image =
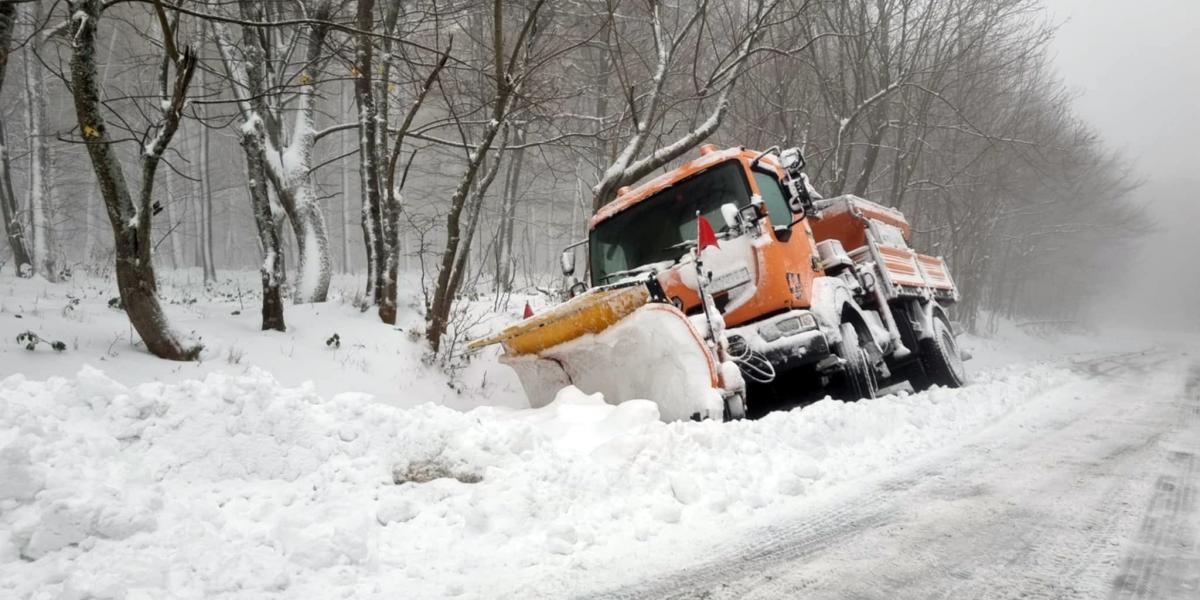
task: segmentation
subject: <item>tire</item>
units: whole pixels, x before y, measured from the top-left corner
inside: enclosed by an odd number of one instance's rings
[[[921,341],[920,355],[924,373],[930,383],[950,388],[962,387],[967,381],[965,366],[954,334],[948,323],[938,315],[932,319],[932,337]]]
[[[876,397],[878,388],[875,373],[865,349],[861,347],[857,331],[851,323],[843,323],[840,330],[842,338],[838,354],[845,362],[843,374],[843,381],[847,400],[872,399]]]
[[[926,374],[921,359],[922,350],[921,343],[913,329],[910,313],[908,306],[894,305],[893,312],[898,327],[901,333],[902,342],[912,353],[911,357],[906,359],[903,363],[892,367],[893,378],[896,382],[907,380],[913,388],[914,392],[921,392],[933,386]]]

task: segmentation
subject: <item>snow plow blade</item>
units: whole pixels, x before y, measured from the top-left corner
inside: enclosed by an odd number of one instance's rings
[[[498,343],[506,350],[501,360],[516,371],[532,407],[547,406],[563,387],[573,385],[587,394],[601,393],[610,405],[637,398],[655,402],[664,421],[698,418],[723,419],[726,396],[741,393],[740,376],[729,391],[723,385],[722,370],[702,335],[684,314],[668,303],[656,301],[645,283],[621,288],[595,289],[507,328],[496,334],[470,343],[470,350]]]

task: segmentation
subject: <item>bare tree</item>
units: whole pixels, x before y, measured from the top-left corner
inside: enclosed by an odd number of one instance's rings
[[[236,43],[225,23],[216,21],[213,26],[217,45],[238,106],[240,119],[240,141],[245,157],[248,194],[262,253],[262,262],[259,270],[263,292],[261,329],[282,331],[286,329],[282,300],[282,288],[284,277],[283,245],[268,187],[274,180],[269,176],[268,143],[268,123],[277,117],[269,105],[265,89],[267,78],[266,54],[258,31],[248,26],[241,28],[241,44]],[[254,15],[252,3],[245,1],[240,4],[243,17]],[[275,121],[273,127],[278,128],[279,124]]]
[[[593,208],[598,209],[615,198],[618,190],[674,160],[713,134],[719,127],[729,106],[731,92],[744,71],[746,62],[755,51],[757,42],[769,25],[778,0],[758,0],[750,4],[749,14],[730,51],[719,58],[700,88],[700,97],[716,93],[716,98],[706,117],[686,134],[640,158],[664,113],[665,90],[672,65],[683,50],[690,33],[706,20],[709,7],[708,1],[704,0],[673,35],[665,30],[662,4],[656,0],[650,3],[650,25],[656,58],[654,70],[646,90],[638,97],[632,87],[626,96],[630,134],[593,189]],[[617,62],[621,62],[620,40],[615,40],[611,48]],[[699,61],[700,57],[697,53],[692,60]]]
[[[195,68],[195,57],[189,47],[177,48],[174,34],[160,2],[156,7],[163,33],[164,51],[170,59],[173,73],[164,73],[163,88],[171,91],[161,104],[157,120],[148,129],[146,142],[139,145],[139,188],[131,189],[116,151],[101,101],[96,62],[96,37],[101,20],[103,3],[99,0],[79,0],[70,17],[71,50],[70,79],[78,125],[87,149],[113,230],[118,289],[127,315],[148,349],[158,357],[173,360],[195,360],[202,346],[184,342],[171,329],[159,303],[152,255],[151,221],[155,175],[165,151],[178,128],[187,99],[187,93]]]
[[[491,19],[492,30],[491,59],[493,90],[490,118],[482,127],[481,135],[467,155],[466,168],[451,199],[446,221],[446,243],[442,255],[433,297],[426,318],[426,338],[433,353],[437,353],[448,325],[452,306],[465,275],[465,265],[483,197],[499,169],[499,156],[493,158],[489,168],[483,168],[489,153],[502,131],[506,131],[511,105],[527,78],[530,53],[527,46],[545,0],[537,0],[526,13],[512,47],[510,56],[505,57],[504,16],[503,1],[493,0]],[[507,139],[501,139],[502,149]]]
[[[316,125],[317,87],[321,69],[329,57],[325,44],[331,25],[333,6],[323,0],[301,3],[306,15],[287,37],[275,32],[282,27],[271,26],[269,15],[280,7],[274,4],[239,0],[240,19],[222,18],[213,20],[219,47],[239,107],[243,130],[262,137],[250,147],[261,146],[266,175],[291,225],[297,244],[297,259],[294,296],[297,303],[322,302],[326,300],[332,275],[328,232],[315,177],[315,144],[330,131],[318,131]],[[226,25],[230,20],[239,23],[243,32],[236,44]],[[298,69],[291,71],[291,55],[295,49],[302,49],[303,57]],[[284,126],[290,115],[291,127]],[[245,74],[240,81],[235,73]]]
[[[400,236],[401,191],[404,186],[404,174],[397,180],[397,172],[404,145],[415,118],[431,88],[448,61],[453,46],[452,40],[430,72],[417,92],[397,130],[390,157],[385,170],[386,178],[382,218],[383,284],[381,295],[378,299],[380,319],[386,323],[394,325],[396,318],[401,242]],[[410,158],[415,158],[415,149]]]
[[[55,254],[58,250],[53,229],[50,166],[51,159],[48,139],[46,109],[47,99],[44,68],[35,55],[37,35],[36,28],[42,19],[41,3],[28,3],[25,17],[31,31],[29,37],[30,43],[26,44],[23,63],[26,131],[29,142],[28,195],[29,232],[34,272],[51,281],[58,281],[58,266]]]
[[[373,83],[374,62],[374,0],[357,0],[356,24],[359,30],[355,35],[355,63],[353,68],[356,104],[358,109],[359,153],[359,173],[362,198],[362,227],[367,258],[368,294],[378,304],[384,295],[384,269],[383,212],[380,175],[379,116],[377,109],[377,89]],[[391,309],[391,322],[394,322],[394,309]],[[399,1],[390,4],[398,6]]]

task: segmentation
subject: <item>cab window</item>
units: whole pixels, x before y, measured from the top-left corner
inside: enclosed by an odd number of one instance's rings
[[[775,175],[770,173],[757,170],[753,171],[754,178],[760,194],[767,207],[772,226],[777,227],[788,227],[792,221],[792,214],[788,206],[784,189]]]

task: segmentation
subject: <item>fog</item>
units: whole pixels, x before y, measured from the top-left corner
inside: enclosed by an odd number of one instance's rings
[[[1061,24],[1053,46],[1055,65],[1070,88],[1078,94],[1075,103],[1079,116],[1097,127],[1109,146],[1120,151],[1143,183],[1134,195],[1135,201],[1146,206],[1157,226],[1128,264],[1113,267],[1110,296],[1097,304],[1100,318],[1161,327],[1200,328],[1196,307],[1200,302],[1200,200],[1195,190],[1200,186],[1200,153],[1195,145],[1200,136],[1200,4],[1194,0],[1147,0],[1136,3],[1119,0],[1047,0],[1053,21]]]

